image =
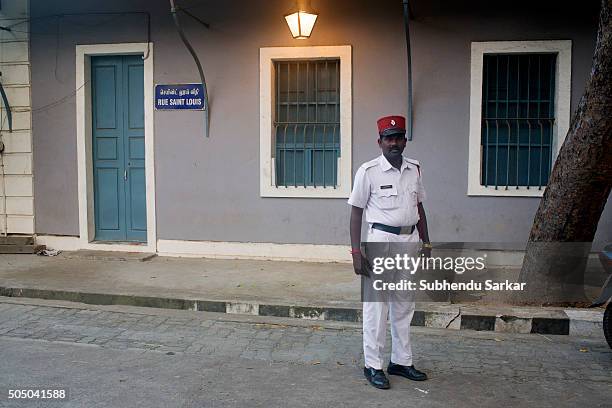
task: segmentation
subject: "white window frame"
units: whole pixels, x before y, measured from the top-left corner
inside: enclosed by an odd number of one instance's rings
[[[572,44],[571,40],[553,40],[549,41],[507,41],[485,42],[471,42],[471,76],[468,173],[468,196],[501,196],[542,197],[546,186],[540,188],[531,186],[531,188],[510,186],[507,191],[504,187],[485,186],[481,185],[481,130],[482,106],[483,54],[514,53],[557,53],[555,72],[555,98],[554,103],[555,119],[553,127],[552,144],[553,152],[551,166],[554,163],[569,129],[570,119],[571,75],[571,58]]]
[[[339,46],[283,47],[260,47],[260,197],[325,198],[348,198],[351,191],[352,136],[352,76],[351,45]],[[340,62],[340,141],[341,155],[338,159],[338,173],[337,186],[316,186],[275,186],[275,161],[273,157],[273,141],[274,81],[274,62],[278,60],[286,61],[304,59],[314,60],[318,58],[338,58]]]

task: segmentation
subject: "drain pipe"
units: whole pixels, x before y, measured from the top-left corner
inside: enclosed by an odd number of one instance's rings
[[[177,12],[179,10],[175,5],[174,0],[170,0],[171,12],[173,19],[175,25],[182,41],[194,60],[198,70],[203,87],[204,93],[204,122],[205,136],[209,138],[209,127],[210,123],[209,118],[210,113],[207,89],[203,70],[200,62],[198,56],[186,37],[184,32],[180,24]]]
[[[408,94],[407,117],[407,139],[412,141],[413,133],[413,111],[412,88],[412,77],[411,56],[410,35],[409,31],[410,9],[409,0],[403,0],[403,12],[405,33],[407,57]]]

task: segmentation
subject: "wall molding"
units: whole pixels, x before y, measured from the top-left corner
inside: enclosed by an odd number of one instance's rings
[[[198,241],[159,239],[157,243],[157,253],[160,256],[194,258],[263,260],[296,262],[347,263],[352,262],[348,245],[283,244],[273,243]],[[92,250],[147,253],[151,253],[147,245],[103,244],[96,244],[84,243],[78,236],[36,235],[36,243],[45,245],[49,248],[65,251]],[[519,268],[522,264],[525,251],[515,250],[498,250],[486,250],[487,256],[486,266],[491,267],[510,267]],[[458,256],[461,250],[447,250],[439,249],[436,256]],[[589,257],[588,266],[597,268],[600,264],[597,253],[591,253]]]
[[[284,261],[325,262],[350,262],[349,246],[341,245],[290,244],[264,243],[238,242],[194,241],[170,240],[158,240],[158,250],[160,256],[199,257],[222,259],[250,259]]]
[[[349,246],[341,245],[287,244],[264,243],[201,241],[173,240],[157,240],[157,254],[161,256],[222,259],[249,259],[282,261],[329,262],[350,262]],[[97,244],[85,243],[77,236],[37,235],[36,240],[37,244],[45,245],[50,248],[64,251],[91,250],[130,252],[151,252],[146,245],[104,244]]]

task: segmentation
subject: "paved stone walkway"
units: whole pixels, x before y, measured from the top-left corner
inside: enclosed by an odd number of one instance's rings
[[[134,348],[162,352],[205,354],[231,358],[236,357],[277,362],[293,362],[303,364],[332,363],[357,366],[361,364],[361,331],[356,327],[330,329],[315,325],[308,327],[292,327],[285,324],[241,323],[211,319],[211,314],[177,311],[165,316],[114,311],[0,303],[0,336],[91,344],[114,349]],[[495,376],[528,378],[542,376],[558,379],[573,379],[578,376],[587,380],[612,383],[612,353],[602,341],[556,336],[526,335],[504,335],[500,333],[470,332],[467,336],[455,331],[413,328],[413,349],[418,367],[433,372],[448,371],[466,373],[481,373]]]

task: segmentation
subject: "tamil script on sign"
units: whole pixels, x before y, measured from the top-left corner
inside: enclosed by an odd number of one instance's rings
[[[174,110],[178,109],[189,110],[203,110],[205,106],[204,92],[202,84],[179,84],[175,85],[155,85],[155,108],[159,110]]]

